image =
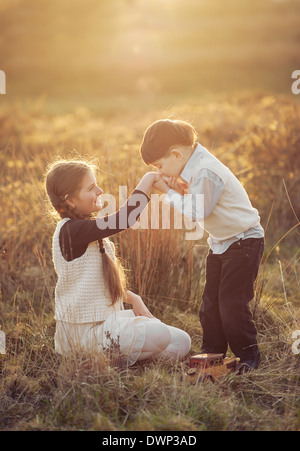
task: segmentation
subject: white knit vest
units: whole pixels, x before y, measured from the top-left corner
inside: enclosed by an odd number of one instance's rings
[[[55,292],[55,319],[61,321],[72,323],[85,323],[96,322],[105,320],[113,313],[123,309],[123,304],[121,300],[112,305],[111,298],[107,284],[104,279],[102,261],[102,255],[99,249],[99,245],[97,241],[91,242],[82,256],[69,262],[65,260],[60,249],[59,236],[61,228],[70,218],[65,218],[58,223],[53,238],[53,258],[54,266],[58,276]],[[106,251],[111,258],[115,259],[113,243],[107,239],[103,239],[103,243]]]
[[[212,212],[204,221],[204,227],[212,237],[218,240],[225,240],[244,232],[260,223],[260,218],[257,209],[253,208],[246,191],[240,182],[230,170],[205,148],[203,148],[204,155],[196,166],[194,174],[203,168],[209,169],[220,177],[224,184],[224,189],[215,207]]]

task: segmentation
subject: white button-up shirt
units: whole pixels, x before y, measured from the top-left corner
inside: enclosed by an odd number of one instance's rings
[[[180,176],[185,181],[188,183],[188,193],[196,195],[199,194],[203,195],[203,203],[195,201],[189,196],[182,195],[172,189],[168,191],[165,197],[165,201],[181,213],[194,220],[203,221],[212,212],[220,197],[224,188],[224,183],[219,176],[209,169],[203,168],[194,173],[194,169],[199,159],[203,157],[205,148],[199,143],[184,168]],[[207,241],[209,246],[214,254],[221,254],[225,252],[232,243],[241,239],[254,238],[259,238],[264,237],[264,230],[260,224],[246,231],[224,241],[218,241],[210,235]]]

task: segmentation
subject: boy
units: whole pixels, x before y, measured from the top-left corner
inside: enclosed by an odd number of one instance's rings
[[[166,194],[165,201],[184,214],[194,219],[204,221],[204,228],[209,234],[208,243],[210,248],[206,262],[206,281],[200,313],[200,320],[203,330],[203,353],[226,353],[228,345],[236,356],[240,358],[239,369],[245,371],[258,368],[260,361],[260,354],[257,342],[257,333],[249,305],[254,296],[253,286],[257,276],[260,262],[264,251],[264,233],[258,212],[252,205],[244,188],[231,171],[206,149],[196,141],[196,132],[190,124],[180,121],[166,119],[157,121],[150,125],[144,135],[140,149],[142,158],[145,163],[154,165],[165,177],[153,186]],[[204,206],[200,212],[192,207],[184,193],[204,194]]]

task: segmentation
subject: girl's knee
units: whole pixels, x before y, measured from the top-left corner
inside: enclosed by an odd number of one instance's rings
[[[183,343],[190,347],[191,343],[191,339],[188,333],[181,329],[173,327],[174,326],[168,326],[171,334],[172,340],[172,342],[181,343]]]
[[[189,335],[185,331],[168,325],[171,336],[171,340],[169,345],[166,349],[161,355],[163,358],[167,358],[178,359],[183,358],[187,355],[190,350],[191,344],[191,339]]]
[[[189,335],[189,334],[182,330],[180,330],[179,338],[180,342],[178,348],[180,349],[178,349],[180,356],[181,357],[185,357],[183,356],[187,355],[190,350],[191,346],[191,339]]]
[[[158,353],[163,351],[167,348],[170,343],[171,339],[171,335],[169,330],[167,326],[163,323],[159,322],[146,322],[146,337],[143,349],[143,351],[151,351],[155,353]]]

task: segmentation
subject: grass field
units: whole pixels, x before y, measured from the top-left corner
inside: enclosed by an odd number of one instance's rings
[[[162,430],[177,431],[216,430],[298,430],[300,409],[299,356],[292,353],[292,331],[300,329],[299,304],[300,281],[299,266],[299,194],[299,105],[293,98],[252,92],[230,99],[178,106],[170,111],[154,110],[142,116],[132,110],[124,114],[97,115],[82,107],[71,113],[48,116],[38,101],[25,111],[17,104],[0,112],[1,134],[0,151],[1,207],[1,250],[0,268],[1,296],[0,300],[1,326],[7,337],[7,353],[0,356],[0,426],[2,430]],[[104,190],[117,196],[119,185],[127,185],[129,194],[146,168],[141,162],[138,150],[143,130],[153,120],[167,115],[192,121],[199,133],[199,141],[212,151],[234,171],[245,186],[254,205],[259,209],[266,232],[266,249],[253,303],[262,354],[262,363],[259,370],[247,376],[231,376],[214,384],[189,387],[179,381],[187,362],[180,362],[173,366],[166,363],[148,363],[121,370],[107,365],[99,356],[80,357],[65,361],[54,353],[53,339],[55,328],[53,315],[55,275],[51,259],[51,237],[56,225],[50,215],[43,188],[43,175],[48,164],[54,157],[78,155],[95,158],[100,168],[99,181]],[[151,311],[163,321],[188,331],[192,339],[192,353],[200,351],[202,333],[198,317],[205,276],[206,237],[197,243],[184,240],[182,230],[128,230],[113,239],[128,271],[131,289],[141,294]]]
[[[291,93],[291,73],[300,68],[299,45],[300,0],[111,0],[107,2],[96,0],[0,0],[0,69],[6,73],[6,95],[0,97],[0,328],[6,335],[6,354],[0,354],[0,430],[190,431],[259,430],[300,431],[300,348],[292,334],[300,329],[300,207],[300,97]],[[108,364],[101,356],[78,356],[65,360],[54,353],[54,290],[56,281],[51,252],[51,241],[55,226],[44,191],[43,178],[47,165],[58,156],[92,158],[99,167],[98,181],[102,189],[118,198],[119,186],[127,186],[129,195],[146,170],[139,155],[139,147],[145,128],[154,120],[167,117],[187,120],[197,128],[199,142],[221,159],[236,175],[245,187],[254,206],[259,210],[266,233],[266,247],[252,304],[263,361],[258,371],[242,376],[232,375],[213,384],[202,384],[196,387],[184,385],[180,380],[188,361],[171,364],[147,362],[124,370]],[[192,354],[201,350],[202,332],[198,316],[205,279],[206,237],[197,242],[184,240],[184,232],[173,227],[169,230],[128,230],[112,238],[125,265],[131,290],[140,294],[153,314],[166,323],[186,330],[192,338]]]

